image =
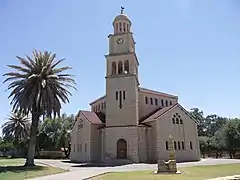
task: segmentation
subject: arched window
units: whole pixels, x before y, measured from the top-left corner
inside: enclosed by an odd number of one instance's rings
[[[122,31],[122,23],[119,23],[120,29],[119,27],[121,33]]]
[[[193,150],[192,142],[190,140],[190,149]]]
[[[118,32],[118,22],[116,25],[116,32]]]
[[[178,147],[179,151],[181,149],[181,145],[179,140],[178,142]]]
[[[183,120],[181,118],[180,120],[180,124],[183,124]]]
[[[168,141],[165,142],[166,150],[170,149],[169,148],[168,145]]]
[[[124,62],[124,73],[129,73],[129,62],[130,61],[126,60]]]
[[[125,21],[123,24],[123,31],[126,32],[126,30]]]
[[[112,74],[116,74],[116,62],[112,62]]]
[[[167,100],[165,101],[166,107],[168,107],[168,101]]]
[[[158,105],[158,100],[159,99],[155,98],[155,105]]]
[[[164,107],[164,102],[165,101],[161,100],[161,106]]]
[[[123,72],[123,65],[122,61],[119,61],[118,64],[118,74],[122,74]]]
[[[185,149],[184,142],[183,140],[182,142],[182,149],[184,150]]]
[[[174,149],[177,150],[177,144],[175,140],[174,143]]]
[[[179,124],[179,118],[176,118],[176,124]]]
[[[172,104],[172,101],[169,102],[171,107]]]
[[[129,31],[129,24],[127,24],[127,31]]]
[[[145,97],[145,103],[148,104],[148,97]]]
[[[172,118],[172,123],[175,124],[175,118]]]
[[[151,96],[150,100],[150,104],[153,105],[153,98]]]

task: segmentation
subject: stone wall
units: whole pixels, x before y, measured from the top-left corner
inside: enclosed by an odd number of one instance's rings
[[[105,131],[105,151],[104,155],[105,159],[109,159],[108,158],[112,159],[116,159],[117,157],[117,141],[122,138],[127,141],[127,158],[132,161],[135,162],[139,162],[139,154],[138,149],[139,151],[138,145],[139,141],[138,134],[138,128],[137,126],[133,126],[131,127],[116,127],[106,128]]]

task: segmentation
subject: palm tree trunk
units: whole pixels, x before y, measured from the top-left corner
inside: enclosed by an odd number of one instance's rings
[[[40,116],[36,113],[32,113],[32,120],[30,132],[30,137],[28,147],[28,152],[26,161],[25,166],[35,166],[34,161],[36,145],[36,140],[38,125]]]

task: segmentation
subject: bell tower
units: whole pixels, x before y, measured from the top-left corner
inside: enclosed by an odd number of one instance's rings
[[[108,36],[109,40],[109,52],[106,56],[106,104],[107,108],[106,115],[106,127],[121,126],[129,126],[138,125],[139,120],[138,111],[138,89],[139,85],[138,76],[138,67],[139,63],[135,51],[135,43],[131,29],[131,22],[127,15],[123,11],[124,8],[121,8],[120,15],[116,16],[113,22],[113,33]]]

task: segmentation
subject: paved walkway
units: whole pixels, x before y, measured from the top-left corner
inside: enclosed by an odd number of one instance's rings
[[[116,172],[131,171],[152,170],[152,171],[156,170],[157,166],[157,164],[132,164],[119,166],[111,167],[84,167],[84,164],[80,164],[65,162],[63,162],[59,160],[36,160],[36,162],[42,163],[61,168],[70,170],[70,172],[63,173],[59,174],[36,178],[33,180],[66,180],[66,178],[68,178],[72,180],[81,180],[92,177],[98,175],[110,172]],[[178,167],[200,166],[207,165],[225,164],[240,163],[240,160],[230,159],[204,159],[198,162],[194,162],[178,163]]]

